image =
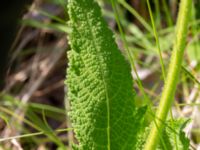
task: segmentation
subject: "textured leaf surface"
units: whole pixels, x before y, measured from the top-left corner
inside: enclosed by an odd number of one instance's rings
[[[131,75],[131,70],[129,65],[118,49],[111,31],[102,17],[100,9],[96,2],[93,0],[69,0],[68,8],[70,19],[70,24],[72,31],[69,38],[72,51],[68,52],[69,64],[67,80],[68,90],[68,97],[71,105],[70,116],[76,137],[79,143],[76,149],[87,150],[135,150],[137,131],[138,133],[142,117],[146,110],[144,109],[137,111],[134,104],[134,96],[133,83]]]
[[[166,125],[163,131],[161,137],[162,137],[162,141],[161,139],[160,142],[156,150],[189,150],[189,144],[190,146],[189,140],[186,136],[183,130],[185,127],[188,121],[182,120],[184,119],[180,119],[178,120],[173,120],[173,123],[171,120],[167,121]],[[143,128],[138,135],[138,139],[136,145],[136,150],[140,150],[144,149],[145,141],[146,143],[146,138],[151,131],[150,131],[151,127],[143,127]]]
[[[183,150],[189,150],[189,139],[186,137],[184,132],[183,131],[184,128],[187,122],[186,122],[182,119],[178,119],[180,120],[175,120],[171,121],[171,120],[167,122],[167,128],[166,126],[163,132],[163,136],[162,134],[163,141],[165,144],[165,147],[167,147],[167,149],[174,150],[178,149]],[[164,145],[162,144],[161,144],[162,142],[160,142],[160,149],[164,150]]]

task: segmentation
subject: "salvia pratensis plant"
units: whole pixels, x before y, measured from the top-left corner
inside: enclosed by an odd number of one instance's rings
[[[118,48],[112,32],[103,18],[101,12],[100,8],[95,0],[69,0],[68,5],[68,12],[69,12],[71,32],[69,38],[71,49],[68,54],[69,62],[69,66],[67,75],[68,97],[70,101],[70,110],[69,114],[78,144],[72,146],[74,149],[85,150],[139,150],[143,149],[147,150],[162,149],[174,149],[174,144],[178,149],[189,149],[189,142],[182,131],[184,126],[182,120],[173,121],[173,132],[170,126],[170,121],[165,121],[172,102],[176,87],[181,65],[186,36],[192,0],[182,0],[177,24],[177,34],[168,74],[158,110],[151,125],[148,126],[144,125],[144,116],[147,111],[147,107],[136,108],[134,98],[135,92],[133,88],[133,82],[131,74],[131,68],[128,62]],[[176,134],[178,140],[174,143],[172,138]],[[147,134],[149,137],[147,141]]]

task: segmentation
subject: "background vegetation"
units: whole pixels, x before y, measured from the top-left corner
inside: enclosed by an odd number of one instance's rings
[[[74,140],[67,117],[64,102],[66,89],[64,85],[67,64],[66,57],[66,51],[70,49],[67,40],[67,34],[70,30],[67,24],[68,16],[66,8],[68,2],[64,0],[35,0],[32,4],[27,7],[27,11],[19,23],[20,26],[9,54],[9,66],[5,80],[6,83],[1,94],[0,107],[0,149],[24,150],[63,149],[67,146],[70,150],[70,143]],[[102,7],[104,16],[111,28],[115,33],[117,42],[123,54],[126,44],[131,51],[131,54],[134,58],[134,63],[136,67],[132,72],[134,80],[137,84],[134,85],[138,93],[136,98],[138,107],[146,104],[146,94],[156,108],[159,101],[164,79],[162,73],[162,68],[160,64],[160,56],[158,52],[158,41],[159,43],[164,66],[167,70],[174,40],[174,30],[179,4],[178,0],[151,0],[150,4],[158,37],[155,41],[154,33],[151,24],[151,20],[146,0],[138,0],[118,1],[116,9],[122,25],[123,33],[127,43],[125,44],[121,35],[115,19],[116,12],[114,12],[111,4],[106,0],[98,0]],[[185,129],[186,134],[191,140],[191,146],[194,150],[200,148],[200,84],[200,0],[193,0],[192,15],[188,36],[186,49],[177,91],[172,109],[173,118],[183,117],[190,120]]]

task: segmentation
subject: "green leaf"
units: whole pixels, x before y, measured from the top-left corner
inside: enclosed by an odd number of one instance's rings
[[[180,119],[176,120],[168,120],[163,131],[160,136],[160,142],[156,150],[189,150],[189,148],[190,142],[183,131],[188,122],[188,120],[186,121],[183,119]],[[145,141],[146,143],[146,138],[149,134],[151,131],[151,127],[149,126],[145,127],[142,127],[142,129],[138,135],[138,139],[136,144],[137,144],[136,148],[138,148],[135,150],[140,150],[144,149]]]
[[[174,150],[178,149],[183,150],[188,150],[189,148],[189,139],[186,137],[184,132],[183,131],[183,130],[188,122],[188,120],[186,121],[182,119],[177,119],[179,120],[170,120],[168,121],[166,126],[163,132],[162,137],[164,143],[167,148],[167,149]],[[160,146],[162,150],[163,148],[164,150],[162,142],[160,142]]]
[[[68,54],[69,64],[67,80],[68,92],[68,97],[71,105],[70,116],[76,137],[79,143],[74,149],[89,150],[134,150],[136,145],[137,138],[137,134],[140,130],[140,125],[142,124],[143,118],[146,108],[136,109],[134,98],[133,82],[132,79],[130,66],[121,53],[116,44],[111,31],[108,27],[102,16],[99,6],[94,0],[70,0],[68,5],[70,20],[70,26],[72,30],[69,37],[72,50]]]

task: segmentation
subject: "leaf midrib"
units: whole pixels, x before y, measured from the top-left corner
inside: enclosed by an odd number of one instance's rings
[[[106,84],[104,75],[101,69],[99,69],[101,76],[101,77],[103,81],[103,85],[106,92],[106,98],[107,114],[107,142],[108,146],[107,144],[107,149],[110,150],[110,103],[109,99],[108,92]],[[93,27],[90,22],[90,18],[89,20],[87,15],[88,13],[89,12],[84,12],[86,15],[86,19],[90,33],[91,33],[93,41],[92,39],[91,41],[93,44],[96,50],[97,50],[96,53],[98,53],[98,56],[100,56],[100,57],[95,57],[97,58],[95,59],[100,60],[100,58],[101,57],[101,59],[103,59],[99,52],[98,52],[98,50],[100,51],[98,44],[95,44],[99,42],[96,41],[96,37],[93,33]],[[102,68],[101,63],[99,64],[100,68]],[[100,61],[98,61],[100,62],[102,61]]]

